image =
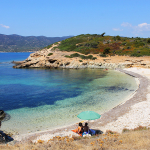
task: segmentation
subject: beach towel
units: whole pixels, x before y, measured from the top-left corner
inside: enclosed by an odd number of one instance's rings
[[[70,130],[80,135],[81,137],[82,135],[82,134],[77,132],[77,130],[76,129],[72,130]]]
[[[96,135],[96,131],[92,129],[89,129],[89,134],[94,135]]]

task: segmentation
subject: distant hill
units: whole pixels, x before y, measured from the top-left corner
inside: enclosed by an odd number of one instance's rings
[[[35,51],[40,50],[40,49],[56,42],[64,40],[72,36],[55,37],[36,36],[22,36],[14,34],[12,35],[8,35],[0,34],[0,52],[20,52]]]

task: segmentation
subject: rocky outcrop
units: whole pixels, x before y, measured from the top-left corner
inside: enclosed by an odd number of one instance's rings
[[[109,68],[113,69],[117,68],[134,67],[143,67],[150,68],[150,61],[145,61],[141,59],[128,59],[120,61],[116,60],[118,59],[122,56],[117,56],[115,59],[112,57],[106,58],[100,57],[99,55],[93,54],[93,55],[98,58],[94,60],[87,59],[87,60],[82,59],[78,57],[70,58],[64,57],[67,55],[69,55],[74,53],[76,52],[64,52],[60,51],[56,48],[54,48],[58,45],[53,45],[52,47],[48,49],[44,49],[40,51],[30,54],[30,56],[25,60],[21,62],[14,62],[15,64],[14,68],[69,68],[76,69],[83,68],[81,69],[88,68]],[[114,62],[113,59],[115,60]]]
[[[5,117],[5,112],[2,110],[0,110],[0,121],[2,121]]]

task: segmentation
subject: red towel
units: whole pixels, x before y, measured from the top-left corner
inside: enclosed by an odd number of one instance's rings
[[[80,135],[81,137],[82,135],[82,134],[77,132],[76,128],[75,130],[70,130]]]

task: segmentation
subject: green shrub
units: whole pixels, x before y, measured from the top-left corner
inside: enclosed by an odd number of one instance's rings
[[[54,49],[58,48],[57,45],[56,47],[53,47],[52,50],[56,50]]]
[[[85,59],[93,59],[93,56],[91,55],[86,56],[84,55],[80,55],[80,58]]]
[[[98,59],[97,58],[97,57],[93,57],[92,60]]]
[[[138,47],[146,45],[142,42],[140,41],[135,41],[134,44],[134,46],[138,48]]]
[[[101,57],[107,57],[107,55],[105,54],[100,54]]]
[[[87,57],[86,55],[87,59],[92,59],[94,57],[92,55],[88,55]]]
[[[77,53],[73,53],[75,54],[71,54],[70,56],[66,55],[64,56],[68,58],[79,57],[82,59],[93,59],[93,60],[98,58],[91,56],[93,55],[84,56],[86,55],[81,55]]]
[[[125,128],[121,131],[124,133],[125,132],[129,132],[130,130],[126,128]]]
[[[54,54],[53,53],[50,53],[46,56],[50,56]]]
[[[135,57],[139,57],[143,55],[138,52],[133,52],[130,56]]]
[[[53,44],[57,45],[59,43],[57,42]]]
[[[105,48],[103,52],[103,54],[107,54],[110,53],[110,48],[108,47],[109,48]]]
[[[150,43],[150,38],[148,38],[147,41],[147,43]]]
[[[74,57],[79,57],[81,55],[77,53],[73,53],[75,54],[72,54],[69,56]]]
[[[81,60],[79,60],[79,62],[84,62]]]
[[[127,42],[123,42],[119,45],[124,45],[125,47],[126,43]]]
[[[71,56],[67,55],[65,55],[65,57],[69,58],[73,58]]]
[[[84,46],[93,48],[97,48],[98,44],[97,42],[86,42],[84,45]],[[82,45],[81,43],[80,45]]]
[[[52,43],[51,45],[49,45],[46,47],[44,48],[50,49],[48,48],[52,47]]]
[[[131,47],[129,46],[127,46],[127,49],[131,49]]]
[[[117,40],[121,40],[121,38],[118,34],[116,37]]]

